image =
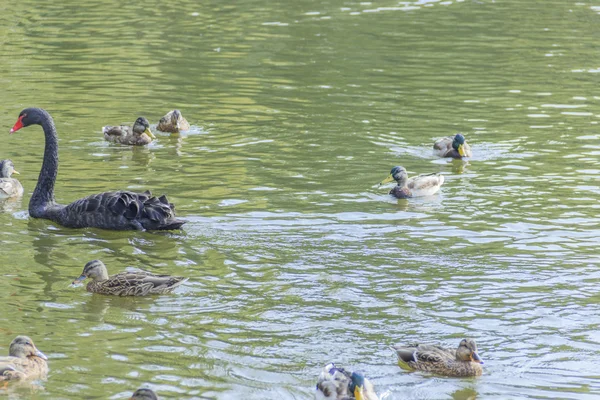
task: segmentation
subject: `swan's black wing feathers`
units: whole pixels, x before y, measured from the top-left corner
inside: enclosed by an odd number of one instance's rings
[[[184,221],[176,219],[173,209],[164,195],[159,198],[152,196],[150,192],[138,193],[127,191],[106,192],[86,197],[72,203],[63,209],[64,216],[69,227],[98,227],[108,229],[119,229],[123,230],[132,229],[163,230],[177,229],[183,225]]]

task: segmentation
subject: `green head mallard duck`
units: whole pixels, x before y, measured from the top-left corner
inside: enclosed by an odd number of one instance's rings
[[[109,295],[126,296],[142,296],[156,294],[163,294],[168,293],[186,281],[187,278],[175,276],[163,275],[157,275],[144,271],[122,272],[115,275],[109,276],[106,267],[102,261],[98,260],[94,260],[89,262],[85,265],[82,274],[72,284],[83,282],[87,277],[91,279],[86,288],[89,292]]]
[[[438,173],[434,173],[421,175],[408,179],[408,175],[406,169],[400,165],[392,168],[389,176],[380,183],[380,185],[396,180],[397,185],[391,189],[389,193],[399,199],[404,199],[414,197],[427,196],[435,194],[440,188],[444,182],[444,176]]]
[[[47,357],[40,351],[36,347],[31,339],[26,336],[17,336],[11,343],[9,349],[9,356],[0,357],[0,382],[12,380],[19,380],[35,378],[45,378],[48,372]]]
[[[158,396],[156,394],[153,390],[144,388],[143,388],[136,390],[130,398],[129,400],[159,400]]]
[[[440,375],[460,377],[471,376],[478,376],[482,374],[482,366],[483,362],[477,352],[477,347],[474,339],[463,339],[460,343],[457,349],[449,349],[434,345],[417,344],[406,346],[393,346],[392,349],[396,352],[400,362],[402,362],[411,369],[428,372]]]
[[[176,109],[169,112],[164,116],[160,120],[157,126],[157,129],[164,132],[178,133],[181,131],[186,131],[190,129],[190,125],[186,119],[184,118],[179,110]]]
[[[10,159],[0,160],[0,198],[7,198],[17,196],[21,196],[23,193],[23,187],[21,183],[16,179],[11,177],[12,174],[19,174],[19,172],[15,170],[13,162]]]
[[[380,400],[375,392],[374,388],[370,381],[360,372],[350,372],[342,368],[336,367],[334,363],[329,363],[323,369],[318,378],[315,395],[315,400],[349,400],[353,399],[362,400]]]
[[[102,129],[105,139],[111,142],[129,145],[146,145],[152,142],[152,140],[156,138],[150,129],[150,125],[148,121],[145,117],[138,117],[134,123],[133,127],[121,125],[122,126],[106,126]]]
[[[471,157],[472,155],[471,149],[464,136],[460,133],[453,136],[445,137],[438,140],[434,143],[433,148],[435,153],[440,157],[449,157],[457,159],[460,159],[464,157]]]

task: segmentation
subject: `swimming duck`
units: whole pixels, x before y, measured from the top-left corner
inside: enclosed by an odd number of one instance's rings
[[[11,177],[12,174],[19,174],[19,172],[14,169],[14,165],[12,161],[8,159],[0,160],[0,198],[6,198],[16,196],[21,196],[23,193],[23,187],[20,182],[16,179]]]
[[[349,400],[353,399],[362,400],[380,400],[375,392],[374,388],[370,381],[360,372],[350,372],[342,368],[336,367],[333,363],[329,363],[323,369],[318,378],[315,395],[315,400]]]
[[[48,372],[47,357],[40,351],[36,347],[31,339],[26,336],[17,336],[11,343],[9,349],[9,356],[4,356],[0,357],[0,382],[5,382],[11,380],[20,380],[34,378],[45,378]]]
[[[451,136],[442,138],[436,141],[433,146],[434,152],[440,157],[449,157],[457,159],[461,159],[463,157],[471,157],[472,155],[471,149],[467,142],[465,138],[462,134],[456,134],[455,136]]]
[[[458,377],[473,376],[478,376],[482,374],[482,366],[483,362],[477,352],[477,347],[474,339],[463,339],[460,343],[457,349],[447,349],[437,345],[415,344],[406,347],[398,345],[391,348],[397,353],[400,362],[404,362],[411,369],[429,372],[441,375]]]
[[[190,129],[190,126],[187,120],[184,118],[179,110],[176,109],[169,112],[164,116],[160,120],[157,126],[157,129],[164,132],[168,132],[177,133],[181,131],[186,131]]]
[[[79,283],[83,281],[87,278],[91,279],[86,288],[88,292],[110,295],[127,296],[141,296],[153,294],[162,294],[169,293],[178,286],[187,281],[187,278],[165,275],[157,275],[144,271],[122,272],[115,275],[109,276],[105,265],[101,260],[92,260],[86,264],[80,277],[73,281],[73,284]]]
[[[152,140],[156,138],[150,129],[148,120],[144,117],[138,117],[132,127],[122,125],[120,126],[106,126],[102,129],[104,136],[107,141],[123,144],[132,145],[146,145],[152,142]]]
[[[142,388],[137,390],[136,390],[130,398],[129,400],[159,400],[158,396],[156,394],[153,390],[149,389]]]
[[[436,193],[440,188],[444,182],[444,176],[438,173],[434,173],[416,176],[409,179],[406,169],[400,165],[392,168],[389,176],[379,184],[381,185],[395,180],[398,184],[390,190],[389,194],[390,194],[400,199],[423,196],[428,196]]]

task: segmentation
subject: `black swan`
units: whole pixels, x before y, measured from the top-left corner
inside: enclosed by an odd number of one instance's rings
[[[167,201],[167,196],[153,197],[149,191],[138,193],[128,191],[106,192],[86,197],[65,206],[55,203],[54,188],[58,170],[58,139],[56,129],[52,118],[48,112],[39,108],[27,108],[20,112],[17,122],[10,131],[11,134],[25,127],[35,124],[41,125],[45,135],[45,147],[44,158],[37,184],[29,203],[29,213],[31,217],[49,219],[66,227],[73,228],[94,227],[115,230],[168,230],[180,228],[185,222],[176,218],[173,205]]]

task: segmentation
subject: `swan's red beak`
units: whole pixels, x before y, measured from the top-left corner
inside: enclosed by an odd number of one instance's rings
[[[12,129],[10,130],[9,134],[11,134],[23,128],[22,118],[23,119],[25,115],[22,115],[21,117],[20,115],[17,121],[14,125]]]

